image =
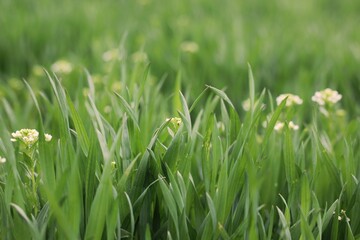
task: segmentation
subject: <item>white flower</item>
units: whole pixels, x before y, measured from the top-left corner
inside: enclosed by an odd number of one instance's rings
[[[0,164],[1,164],[6,162],[6,159],[0,156]]]
[[[274,127],[274,130],[278,132],[279,132],[283,129],[284,125],[284,123],[279,121],[277,122],[276,123]]]
[[[43,68],[39,65],[34,65],[32,68],[32,72],[34,75],[35,76],[40,77],[44,75],[44,71]]]
[[[132,58],[133,62],[138,63],[142,63],[147,61],[148,59],[148,57],[146,53],[144,52],[138,51],[140,52],[136,52],[131,55],[131,60]]]
[[[242,106],[245,111],[249,111],[251,106],[249,105],[251,105],[250,98],[247,99],[242,102]],[[258,101],[257,101],[253,104],[255,105],[254,107],[256,108],[258,104]],[[264,108],[265,106],[266,105],[262,103],[261,106],[261,108]]]
[[[31,148],[38,140],[39,134],[37,130],[33,129],[22,129],[12,133],[11,136],[12,136],[11,141],[14,142],[18,141],[18,140],[22,142],[29,148]],[[50,134],[45,133],[44,135],[45,139],[47,142],[51,141],[52,137]]]
[[[46,143],[47,142],[51,141],[52,137],[52,135],[46,133],[44,134],[45,138]]]
[[[194,42],[188,41],[183,42],[180,46],[180,49],[184,52],[190,53],[194,53],[198,52],[199,48],[198,44]]]
[[[112,109],[113,108],[109,105],[106,105],[103,110],[104,112],[104,113],[108,114],[111,113]]]
[[[323,89],[325,90],[314,92],[316,93],[312,96],[312,100],[321,106],[322,106],[326,104],[334,104],[341,100],[342,96],[341,94],[340,94],[336,91],[329,88]]]
[[[286,98],[287,98],[286,102],[286,106],[289,107],[293,105],[300,105],[304,102],[303,101],[299,96],[288,93],[287,93],[279,95],[276,99],[277,105],[280,105],[282,101]]]
[[[65,60],[59,60],[52,64],[51,69],[54,73],[62,73],[66,74],[71,72],[73,69],[73,67],[71,63]]]
[[[107,51],[103,53],[102,58],[105,62],[108,62],[113,61],[119,58],[119,52],[117,48],[113,49]]]
[[[274,130],[278,132],[281,132],[283,129],[285,125],[285,123],[280,121],[277,121],[274,127]],[[289,129],[291,129],[295,131],[299,129],[299,126],[297,125],[292,121],[291,120],[288,124]]]
[[[249,98],[247,99],[242,102],[242,106],[245,111],[249,111],[250,109],[250,99]]]
[[[114,92],[120,92],[120,91],[122,87],[122,85],[120,81],[118,81],[114,82],[111,86],[111,90]]]
[[[299,129],[299,126],[293,123],[295,122],[291,121],[290,121],[288,125],[290,129],[295,130],[295,131]]]

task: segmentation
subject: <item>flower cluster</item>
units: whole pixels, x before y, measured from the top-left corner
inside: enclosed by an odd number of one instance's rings
[[[342,97],[343,96],[336,91],[329,88],[323,89],[325,90],[315,92],[314,96],[312,96],[311,100],[319,105],[321,113],[328,117],[330,112],[334,112],[339,116],[344,116],[345,112],[342,110],[333,111],[332,106],[336,103],[341,100]],[[296,105],[301,105],[304,101],[298,96],[290,93],[286,93],[278,96],[276,100],[277,105],[280,105],[282,101],[286,100],[285,106],[290,107]],[[280,132],[286,125],[284,121],[278,120],[275,125],[274,128],[275,131]],[[298,130],[299,126],[292,121],[291,120],[288,124],[289,129]],[[243,104],[243,108],[248,111],[250,102],[249,101],[245,101]],[[263,124],[265,128],[267,125],[267,120]],[[281,117],[279,118],[284,119],[284,117]]]
[[[177,117],[173,117],[171,118],[167,118],[166,121],[170,121],[173,125],[175,127],[179,127],[182,123],[182,119]]]
[[[59,60],[52,64],[51,69],[54,73],[60,73],[58,74],[64,73],[62,74],[67,74],[71,72],[72,72],[73,68],[72,64],[69,62],[65,60]]]
[[[119,51],[116,47],[115,49],[111,49],[103,53],[102,58],[105,62],[108,62],[113,61],[120,58]]]
[[[140,51],[133,53],[131,56],[131,58],[134,63],[146,63],[148,60],[148,56],[145,52]]]
[[[6,162],[6,158],[0,156],[0,164],[1,164]]]
[[[328,104],[332,105],[336,103],[341,100],[342,96],[341,94],[340,94],[335,90],[330,89],[330,88],[323,89],[325,90],[315,92],[314,96],[312,96],[312,100],[321,106]]]
[[[295,105],[300,105],[304,102],[303,101],[299,96],[293,94],[287,93],[279,95],[276,99],[277,105],[280,105],[283,100],[286,99],[286,104],[284,104],[288,107]]]
[[[281,132],[283,128],[285,125],[285,123],[280,121],[277,121],[274,127],[274,130],[278,132]],[[295,131],[297,131],[299,128],[298,124],[297,126],[293,121],[290,121],[288,124],[289,129],[291,129]]]
[[[180,46],[180,49],[184,52],[190,53],[194,53],[198,52],[199,48],[198,44],[194,42],[188,41],[183,42]]]
[[[338,216],[338,220],[341,221],[344,219],[347,221],[345,222],[350,222],[350,218],[348,216],[347,218],[346,211],[342,209],[341,208],[340,215]],[[332,213],[335,214],[335,212]]]
[[[11,141],[14,142],[19,141],[25,144],[26,147],[30,148],[35,144],[37,143],[39,137],[39,133],[37,130],[33,129],[21,129],[11,134],[12,136]],[[49,134],[45,133],[44,135],[45,137],[45,141],[49,142],[50,140],[51,142],[52,136]]]

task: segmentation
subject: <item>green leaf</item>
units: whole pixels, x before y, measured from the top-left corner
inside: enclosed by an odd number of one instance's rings
[[[295,155],[292,140],[292,136],[289,128],[287,127],[285,130],[285,135],[284,154],[284,162],[285,168],[286,178],[288,182],[289,191],[292,189],[297,177],[296,175],[295,160]]]
[[[179,239],[179,235],[178,224],[179,223],[178,219],[178,215],[176,206],[174,198],[171,192],[165,182],[163,178],[164,177],[159,176],[159,181],[161,190],[163,195],[164,201],[172,219],[175,226],[176,231],[177,239]]]
[[[217,229],[216,228],[217,223],[217,219],[215,207],[214,203],[211,197],[208,193],[206,193],[206,197],[207,203],[209,208],[212,221],[213,226],[213,230]]]
[[[130,117],[137,128],[139,131],[140,129],[140,128],[138,124],[138,119],[134,111],[124,98],[120,95],[118,93],[114,92],[116,96],[120,99],[120,102],[124,109],[124,110]]]
[[[251,67],[251,66],[248,62],[249,85],[250,104],[250,110],[252,114],[253,114],[255,107],[255,83]]]
[[[282,226],[285,236],[286,239],[290,240],[292,239],[291,236],[288,223],[284,215],[281,210],[277,207],[276,206],[280,219],[280,223],[281,221]]]
[[[75,108],[75,107],[68,94],[66,94],[67,102],[74,125],[77,133],[77,137],[79,141],[81,148],[86,157],[87,155],[88,157],[89,147],[89,140],[88,135],[83,122],[78,112]]]
[[[223,91],[211,86],[206,86],[211,90],[217,95],[230,105],[232,109],[236,109],[235,108],[231,101],[224,91]]]

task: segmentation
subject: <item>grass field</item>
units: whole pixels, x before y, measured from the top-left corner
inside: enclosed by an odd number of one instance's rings
[[[276,0],[271,2],[255,1],[160,1],[156,0],[116,1],[50,1],[0,0],[0,239],[337,239],[360,239],[360,72],[359,68],[360,56],[360,2],[349,0],[290,1]]]

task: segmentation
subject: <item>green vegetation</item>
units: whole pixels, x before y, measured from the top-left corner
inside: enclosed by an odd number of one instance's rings
[[[355,1],[300,1],[291,3],[281,0],[271,2],[251,1],[163,1],[149,0],[127,1],[63,1],[60,5],[47,0],[33,2],[2,0],[0,4],[0,98],[0,239],[292,239],[360,239],[360,129],[359,118],[360,74],[358,67],[360,56],[360,33],[356,31],[359,21],[360,4]]]

